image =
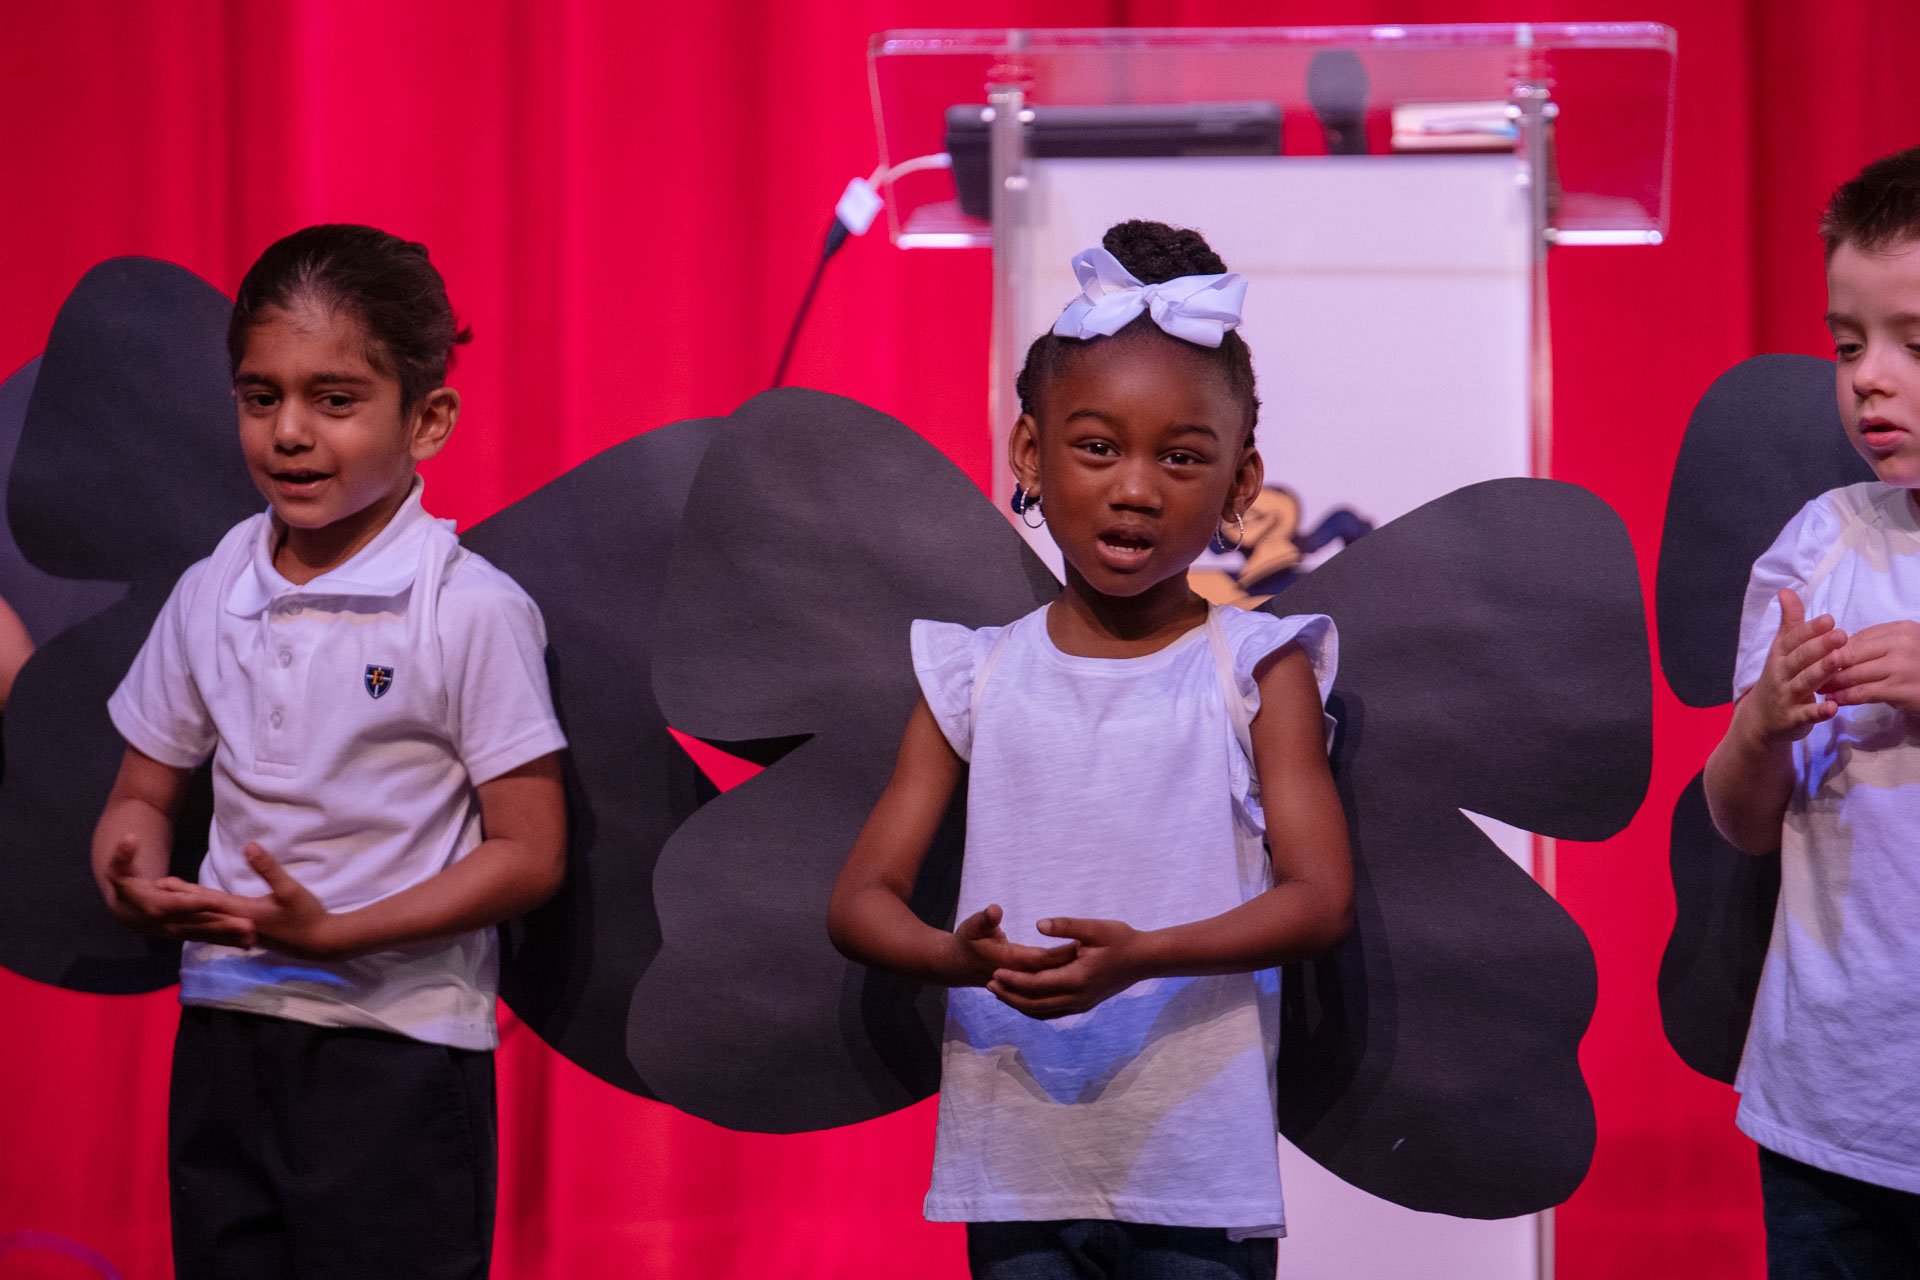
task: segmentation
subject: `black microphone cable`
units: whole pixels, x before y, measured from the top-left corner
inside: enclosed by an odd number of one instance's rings
[[[908,173],[929,169],[951,167],[951,157],[943,152],[918,157],[890,167],[881,166],[866,180],[856,177],[849,182],[836,207],[834,216],[824,236],[822,248],[800,302],[774,371],[770,388],[782,386],[794,350],[828,263],[852,236],[865,234],[885,203],[880,192]]]

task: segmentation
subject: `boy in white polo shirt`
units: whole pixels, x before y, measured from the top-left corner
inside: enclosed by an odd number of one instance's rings
[[[564,811],[558,754],[565,744],[547,689],[542,622],[532,600],[422,509],[416,465],[445,445],[460,399],[443,383],[457,333],[442,281],[422,248],[368,227],[321,226],[272,245],[242,281],[229,332],[243,454],[271,510],[245,521],[181,578],[108,710],[129,747],[94,838],[93,865],[110,908],[131,927],[184,941],[169,1142],[176,1267],[180,1276],[482,1276],[489,1265],[494,1190],[495,925],[548,898],[563,874]],[[177,804],[193,769],[212,757],[215,814],[198,886],[166,875]]]

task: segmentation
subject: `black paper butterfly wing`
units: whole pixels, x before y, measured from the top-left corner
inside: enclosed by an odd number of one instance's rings
[[[53,609],[22,614],[57,621],[63,608],[72,622],[46,638],[20,674],[4,719],[6,773],[0,780],[0,850],[9,883],[0,901],[0,965],[40,981],[92,992],[139,992],[166,986],[177,976],[177,947],[141,938],[125,930],[103,908],[89,869],[90,837],[124,749],[105,712],[105,701],[124,675],[181,570],[210,552],[226,529],[259,505],[235,446],[230,377],[223,354],[229,303],[219,292],[179,266],[126,257],[102,263],[85,276],[58,313],[32,387],[8,483],[7,522],[21,554],[42,575],[91,585],[53,599]],[[203,852],[211,796],[202,770],[181,815],[173,867],[191,877]],[[100,608],[102,591],[123,597]]]
[[[1285,596],[1288,611],[1326,607],[1343,626],[1341,781],[1351,809],[1363,885],[1359,939],[1292,982],[1286,1057],[1289,1136],[1348,1180],[1415,1207],[1497,1217],[1557,1203],[1579,1183],[1592,1149],[1591,1109],[1575,1057],[1593,1002],[1592,955],[1566,914],[1458,811],[1463,807],[1562,836],[1597,840],[1624,825],[1644,791],[1650,755],[1649,673],[1638,585],[1623,529],[1595,498],[1566,486],[1516,480],[1468,489],[1369,536]],[[635,1063],[666,1101],[729,1127],[783,1131],[861,1120],[924,1096],[934,1087],[936,997],[841,962],[823,936],[827,891],[888,772],[903,720],[916,695],[904,636],[916,615],[986,626],[1023,613],[1058,589],[977,491],[903,427],[859,405],[807,392],[776,392],[743,406],[704,459],[675,552],[655,664],[655,686],[673,724],[771,766],[691,819],[662,854],[656,884],[663,949],[637,990],[630,1030]],[[923,873],[915,908],[929,921],[949,922],[961,831],[956,811]]]
[[[1335,951],[1285,974],[1279,1086],[1281,1129],[1299,1148],[1350,1183],[1409,1208],[1477,1218],[1509,1217],[1561,1203],[1583,1179],[1594,1145],[1593,1111],[1576,1056],[1595,1002],[1595,964],[1582,930],[1461,809],[1558,839],[1603,840],[1626,825],[1646,792],[1651,760],[1650,670],[1633,549],[1618,518],[1591,493],[1547,480],[1506,479],[1477,484],[1440,498],[1370,533],[1264,607],[1276,613],[1327,612],[1340,628],[1340,668],[1330,705],[1340,722],[1333,763],[1349,821],[1356,866],[1356,929]]]
[[[1801,506],[1826,490],[1875,478],[1847,440],[1838,417],[1832,361],[1800,355],[1764,355],[1736,365],[1709,388],[1688,423],[1672,481],[1655,588],[1662,671],[1681,702],[1700,708],[1725,705],[1731,697],[1741,612],[1751,566]],[[1731,1083],[1737,1072],[1774,917],[1780,877],[1779,854],[1751,858],[1720,839],[1708,816],[1701,777],[1697,775],[1676,804],[1670,840],[1677,919],[1658,974],[1662,1018],[1669,1041],[1687,1064],[1708,1077]]]
[[[0,385],[0,598],[20,617],[30,637],[39,645],[126,596],[123,583],[86,581],[58,577],[36,567],[21,550],[4,516],[5,477],[10,476],[42,359],[36,356]]]
[[[718,421],[696,420],[659,428],[614,446],[470,530],[462,540],[512,576],[540,605],[549,637],[549,670],[558,711],[569,740],[566,763],[569,827],[568,876],[553,900],[507,927],[501,994],[516,1014],[562,1054],[608,1082],[647,1097],[657,1092],[628,1059],[626,1025],[635,985],[660,946],[652,883],[660,851],[679,824],[717,791],[668,731],[652,690],[652,653],[670,547],[698,464]]]
[[[654,687],[672,725],[768,767],[688,819],[662,853],[654,884],[662,948],[636,990],[629,1027],[631,1056],[640,1074],[672,1105],[731,1128],[782,1133],[871,1119],[925,1097],[937,1086],[940,994],[873,973],[838,956],[824,932],[828,893],[887,777],[918,691],[906,643],[911,620],[921,616],[978,626],[1009,622],[1057,594],[1058,584],[975,487],[914,432],[863,404],[794,388],[748,400],[716,434],[695,480],[671,566],[655,644]],[[957,803],[924,866],[913,906],[926,921],[949,924],[957,889],[962,806]]]
[[[904,643],[907,621],[925,615],[976,625],[1008,621],[1053,595],[1053,580],[965,479],[900,425],[848,400],[787,390],[755,399],[722,424],[669,427],[612,450],[473,531],[475,546],[526,585],[547,613],[556,693],[573,742],[571,880],[559,899],[512,930],[503,990],[518,1012],[563,1053],[612,1082],[734,1127],[791,1131],[861,1120],[923,1097],[935,1086],[938,996],[845,964],[825,942],[826,891],[885,778],[915,687]],[[1591,1003],[1591,961],[1556,909],[1455,813],[1455,805],[1573,836],[1620,788],[1577,815],[1526,786],[1386,786],[1420,751],[1462,755],[1461,699],[1411,697],[1406,654],[1374,640],[1364,600],[1448,636],[1459,596],[1408,590],[1402,571],[1429,589],[1456,569],[1407,548],[1468,547],[1463,526],[1518,554],[1472,580],[1526,602],[1531,581],[1556,608],[1567,605],[1536,553],[1559,510],[1504,524],[1502,502],[1479,502],[1416,538],[1370,538],[1372,571],[1335,559],[1319,591],[1357,583],[1328,607],[1351,633],[1341,695],[1349,723],[1338,764],[1352,811],[1363,882],[1361,935],[1292,1001],[1291,1062],[1312,1060],[1288,1132],[1338,1173],[1404,1203],[1470,1213],[1519,1212],[1565,1194],[1535,1160],[1491,1181],[1481,1167],[1450,1193],[1430,1184],[1456,1178],[1457,1144],[1383,1145],[1404,1118],[1458,1118],[1523,1085],[1489,1070],[1414,1082],[1390,1058],[1471,1038],[1433,1034],[1454,996],[1436,995],[1433,1018],[1404,1016],[1439,962],[1472,952],[1455,934],[1495,938],[1532,961],[1569,960],[1578,980],[1530,988],[1507,1022],[1463,1020],[1497,1040],[1521,1016],[1547,1022],[1546,1049],[1515,1053],[1560,1086]],[[256,504],[234,451],[219,342],[226,302],[175,267],[134,262],[102,267],[102,291],[78,290],[40,369],[19,458],[13,528],[29,558],[49,573],[132,582],[127,599],[53,639],[23,674],[7,734],[34,747],[0,787],[0,845],[26,889],[0,908],[0,960],[30,975],[92,990],[146,990],[172,980],[174,956],[122,934],[100,909],[85,867],[84,845],[121,748],[99,708],[132,657],[176,574]],[[1466,921],[1412,915],[1398,879],[1423,869],[1408,847],[1469,863],[1476,892]],[[666,721],[772,767],[719,801],[663,729]],[[1581,750],[1619,745],[1619,727],[1596,714],[1582,700],[1546,728],[1521,714],[1501,729],[1532,750],[1570,724]],[[944,924],[951,913],[960,836],[957,806],[924,872],[915,908]],[[1422,671],[1471,702],[1487,693],[1480,669],[1428,662]],[[1523,606],[1493,620],[1529,622],[1551,654],[1584,651]],[[1425,738],[1388,701],[1445,711]],[[1574,579],[1594,572],[1592,555],[1558,566]],[[1289,608],[1313,608],[1312,582],[1289,593]],[[189,819],[175,865],[197,861]],[[680,524],[664,588],[660,554]],[[115,441],[111,466],[86,445]],[[1533,1180],[1516,1208],[1507,1184]]]
[[[10,472],[41,361],[37,355],[0,386],[0,601],[20,619],[31,642],[42,643],[125,596],[124,584],[76,581],[55,577],[36,568],[19,549],[4,518],[5,478]],[[0,779],[5,773],[4,732],[0,727]]]

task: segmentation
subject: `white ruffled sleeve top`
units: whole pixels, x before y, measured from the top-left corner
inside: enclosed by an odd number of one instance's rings
[[[1293,642],[1312,660],[1323,702],[1333,682],[1338,646],[1332,621],[1321,615],[1281,617],[1221,607],[1205,623],[1157,652],[1128,660],[1066,655],[1048,637],[1045,607],[1002,629],[919,621],[912,626],[912,656],[925,699],[956,754],[970,763],[966,842],[957,918],[999,902],[1010,941],[1052,946],[1035,924],[1050,915],[1118,919],[1147,930],[1207,918],[1236,907],[1272,886],[1262,813],[1246,732],[1260,700],[1253,673],[1262,659]],[[1228,1229],[1235,1237],[1284,1234],[1273,1097],[1279,1015],[1277,971],[1143,981],[1084,1014],[1043,1022],[1016,1013],[983,988],[955,988],[948,999],[935,1167],[925,1212],[930,1219],[975,1221],[1095,1218]]]

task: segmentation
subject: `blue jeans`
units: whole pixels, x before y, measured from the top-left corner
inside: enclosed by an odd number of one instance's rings
[[[1868,1183],[1811,1166],[1762,1147],[1759,1154],[1767,1244],[1768,1280],[1907,1280],[1920,1275],[1920,1195]]]
[[[1169,1226],[1100,1220],[968,1223],[968,1261],[974,1280],[1273,1280],[1277,1266],[1277,1241],[1271,1238],[1229,1242],[1225,1229]]]

